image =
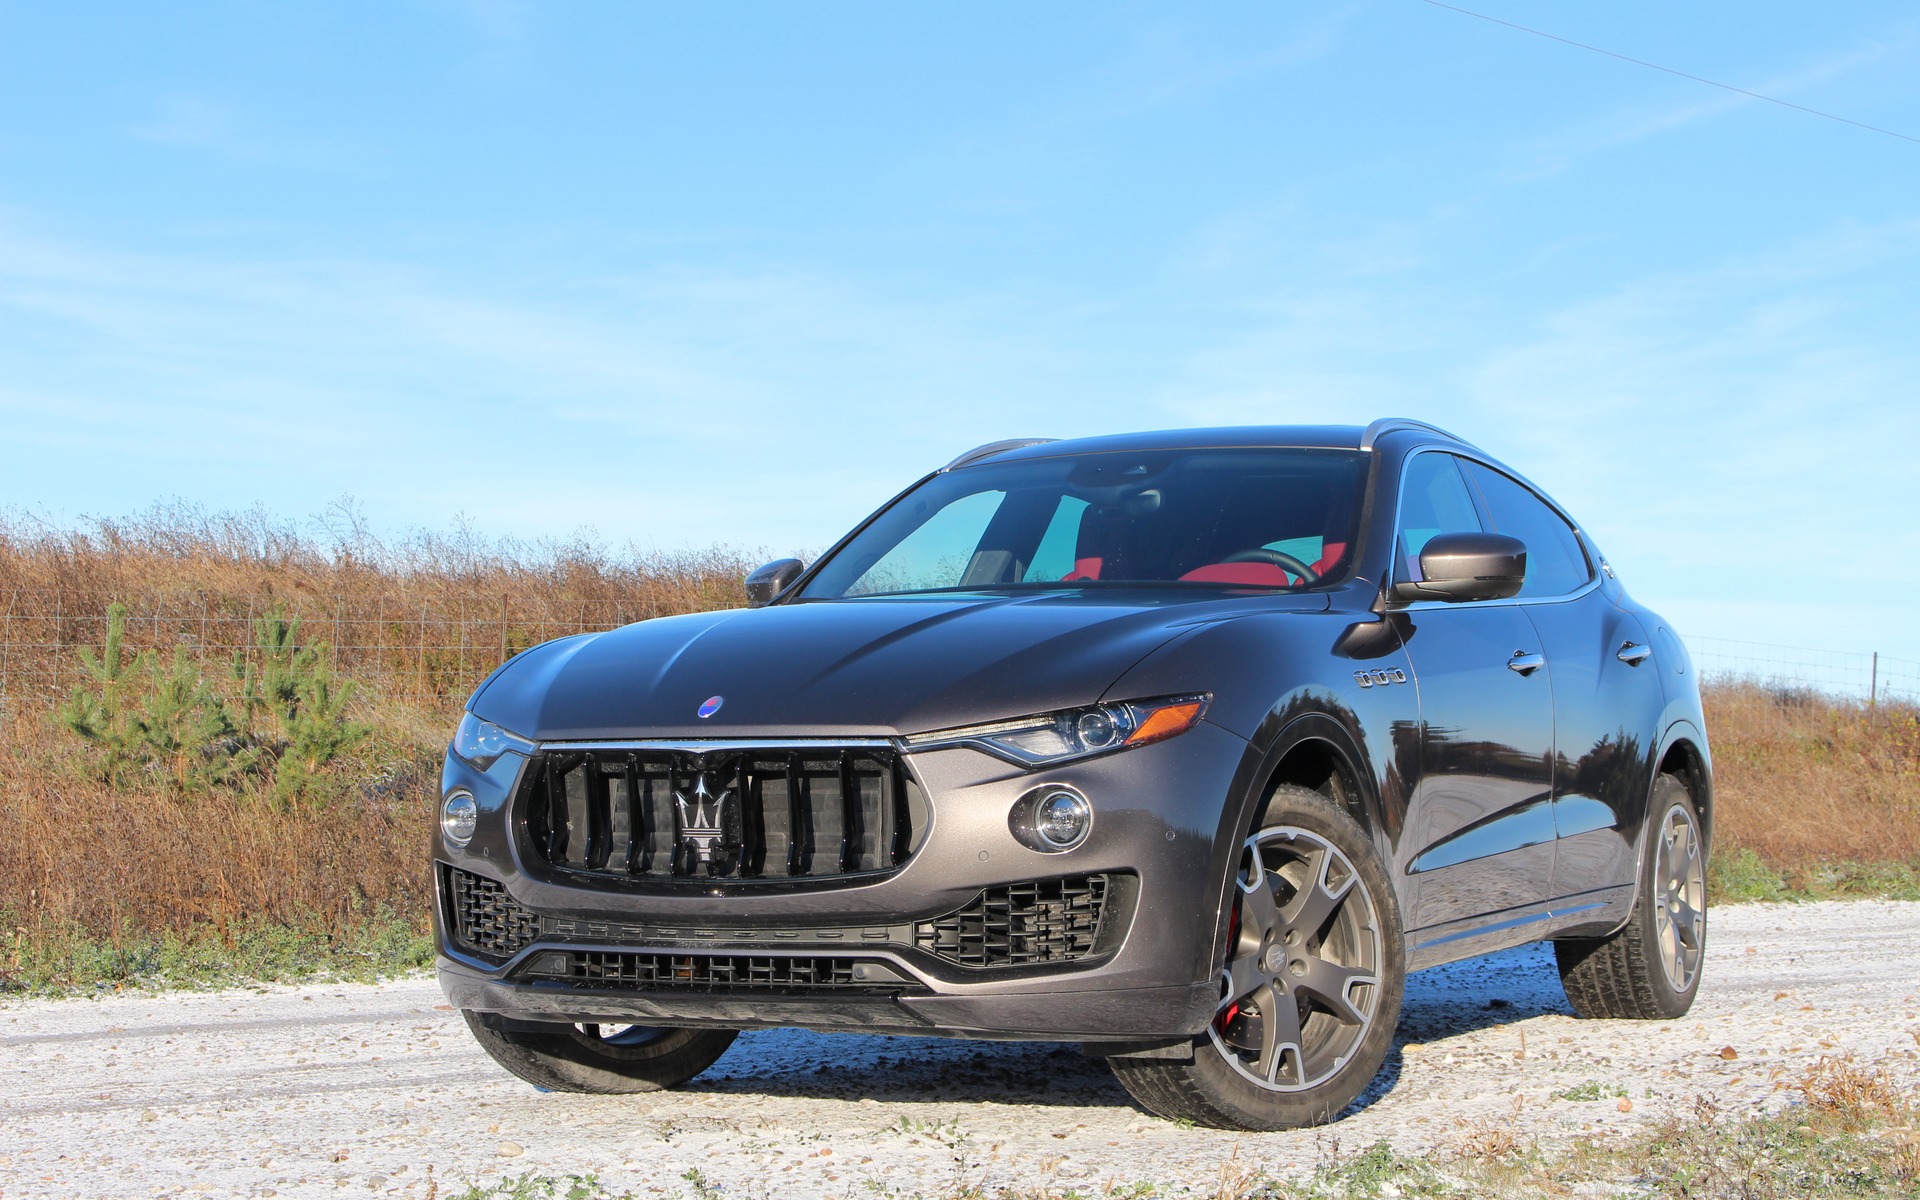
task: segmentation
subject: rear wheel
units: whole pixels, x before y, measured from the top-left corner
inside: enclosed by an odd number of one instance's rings
[[[1649,812],[1652,816],[1636,904],[1626,925],[1606,938],[1557,940],[1555,950],[1564,989],[1575,1011],[1584,1018],[1671,1019],[1687,1013],[1697,992],[1703,964],[1706,933],[1705,843],[1691,795],[1679,778],[1663,774],[1655,785]]]
[[[644,1092],[675,1087],[702,1073],[723,1055],[738,1034],[734,1031],[609,1024],[547,1024],[507,1020],[494,1014],[463,1011],[467,1024],[482,1048],[504,1069],[539,1087],[554,1091],[612,1094]]]
[[[1124,1057],[1109,1060],[1121,1082],[1144,1107],[1160,1116],[1224,1128],[1256,1131],[1328,1122],[1358,1096],[1379,1070],[1397,1024],[1404,985],[1404,949],[1397,900],[1377,854],[1361,827],[1325,797],[1301,786],[1283,785],[1275,789],[1259,828],[1246,840],[1233,886],[1228,950],[1220,975],[1220,1002],[1209,1028],[1194,1039],[1192,1062]]]

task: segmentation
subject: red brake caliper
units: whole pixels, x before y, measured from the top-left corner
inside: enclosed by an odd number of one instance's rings
[[[1241,921],[1240,905],[1237,900],[1230,914],[1228,937],[1229,961],[1236,951]],[[1223,1036],[1231,1024],[1240,1013],[1240,1006],[1237,999],[1223,1010],[1216,1020],[1216,1027]]]

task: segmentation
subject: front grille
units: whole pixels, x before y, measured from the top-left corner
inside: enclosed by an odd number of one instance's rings
[[[603,989],[679,990],[702,992],[803,992],[831,989],[896,990],[904,981],[887,967],[843,957],[786,957],[747,955],[698,955],[656,952],[588,951],[546,951],[532,956],[525,974],[529,978]]]
[[[468,872],[449,867],[443,869],[444,892],[448,902],[450,923],[455,939],[467,947],[484,955],[501,958],[510,957],[539,937],[542,931],[539,917],[513,900],[504,887],[496,881]]]
[[[886,748],[795,747],[790,749],[549,751],[535,758],[525,770],[516,805],[532,855],[555,870],[642,881],[816,879],[890,872],[906,860],[925,824],[925,806],[899,755]]]
[[[1098,874],[990,887],[964,908],[915,924],[914,944],[944,960],[967,967],[1002,967],[1083,959],[1096,950],[1108,891],[1108,875]]]

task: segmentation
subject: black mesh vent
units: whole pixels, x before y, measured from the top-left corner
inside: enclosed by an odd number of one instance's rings
[[[525,971],[527,978],[570,983],[581,987],[714,992],[804,992],[826,989],[896,990],[902,981],[891,970],[843,957],[787,957],[744,955],[691,955],[655,952],[588,951],[546,951],[532,956]]]
[[[538,916],[516,903],[501,884],[476,874],[449,867],[445,869],[446,889],[455,939],[468,948],[492,957],[508,958],[530,943],[542,932]]]
[[[550,751],[535,758],[524,773],[516,804],[533,858],[566,872],[646,881],[816,879],[891,872],[911,853],[923,806],[914,801],[914,785],[898,755],[886,747],[811,747],[789,749]]]
[[[1070,961],[1088,956],[1095,950],[1108,891],[1108,876],[1101,874],[999,886],[986,889],[970,904],[952,913],[915,923],[915,945],[949,962],[968,967],[999,967]]]

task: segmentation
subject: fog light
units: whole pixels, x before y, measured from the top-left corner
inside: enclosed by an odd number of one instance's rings
[[[1044,790],[1034,799],[1031,809],[1031,829],[1041,850],[1062,851],[1076,847],[1086,839],[1092,825],[1092,811],[1089,802],[1076,792],[1060,788]]]
[[[465,847],[471,840],[477,827],[478,807],[475,798],[465,790],[458,790],[449,794],[443,802],[442,819],[442,829],[448,841],[456,847]]]

